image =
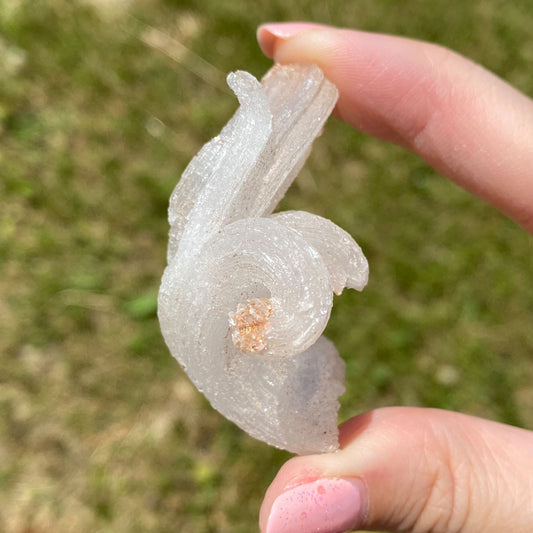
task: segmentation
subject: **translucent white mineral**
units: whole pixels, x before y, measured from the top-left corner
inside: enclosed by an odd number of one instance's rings
[[[337,414],[339,397],[344,391],[344,364],[332,343],[321,335],[330,316],[333,292],[339,294],[345,286],[362,290],[368,279],[368,264],[360,248],[348,234],[326,219],[302,211],[271,214],[308,157],[313,140],[318,136],[336,101],[338,92],[317,66],[299,64],[273,67],[260,83],[247,72],[229,73],[228,83],[240,101],[239,109],[217,137],[208,142],[190,163],[170,198],[168,262],[159,292],[159,318],[163,334],[171,352],[195,384],[217,410],[253,436],[275,446],[300,454],[332,451],[338,448]]]

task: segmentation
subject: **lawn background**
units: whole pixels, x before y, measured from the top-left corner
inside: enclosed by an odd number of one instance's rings
[[[257,511],[265,488],[289,455],[252,439],[211,409],[167,352],[156,320],[156,294],[165,263],[168,197],[188,161],[206,141],[218,133],[237,106],[224,81],[226,72],[242,68],[260,77],[271,65],[255,45],[255,27],[263,21],[304,19],[414,37],[448,46],[478,61],[532,96],[533,90],[533,6],[530,0],[452,0],[254,0],[139,0],[0,0],[0,530],[8,533],[133,532],[247,533],[257,530]],[[362,294],[347,292],[337,299],[327,332],[347,362],[347,392],[342,399],[341,419],[381,405],[418,405],[458,410],[533,429],[533,329],[532,238],[498,212],[446,181],[412,154],[356,132],[332,119],[315,146],[310,160],[283,201],[281,209],[302,209],[330,218],[358,239],[371,264],[371,281]]]

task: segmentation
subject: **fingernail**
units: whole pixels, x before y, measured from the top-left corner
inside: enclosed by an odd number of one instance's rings
[[[310,533],[314,532],[329,533],[341,533],[355,529],[361,526],[365,505],[365,492],[364,485],[360,479],[324,479],[295,487],[281,494],[273,503],[266,527],[266,533]]]
[[[312,24],[299,22],[289,22],[285,23],[268,23],[260,26],[257,31],[257,38],[263,53],[269,57],[273,57],[275,44],[278,39],[286,39],[306,29],[309,29],[316,26]]]

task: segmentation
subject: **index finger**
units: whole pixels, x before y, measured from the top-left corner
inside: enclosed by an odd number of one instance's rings
[[[438,171],[469,191],[488,201],[533,233],[533,101],[487,70],[450,50],[436,45],[404,38],[322,26],[290,23],[261,26],[258,32],[258,38],[264,52],[279,63],[306,61],[317,63],[340,91],[336,112],[339,117],[359,130],[406,147],[424,159]]]

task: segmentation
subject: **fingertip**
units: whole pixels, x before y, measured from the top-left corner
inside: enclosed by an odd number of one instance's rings
[[[292,458],[284,464],[267,490],[261,506],[259,517],[260,531],[263,533],[267,532],[267,523],[271,513],[271,510],[277,498],[285,492],[297,486],[312,482],[323,477],[324,467],[323,463],[330,454],[323,454],[321,455],[297,456]]]
[[[263,53],[268,57],[275,59],[276,50],[278,45],[283,42],[300,33],[310,29],[323,28],[327,27],[318,24],[303,22],[288,22],[276,23],[272,22],[263,24],[258,27],[256,35],[259,45]]]
[[[317,64],[340,92],[335,111],[336,116],[358,130],[404,147],[419,155],[438,171],[469,191],[490,202],[531,232],[533,227],[533,196],[531,184],[531,171],[533,160],[530,141],[533,130],[533,101],[475,63],[444,47],[406,38],[324,26],[297,23],[294,27],[282,25],[267,25],[259,30],[265,51],[277,63],[311,62]]]
[[[259,26],[256,33],[256,37],[261,50],[266,57],[272,58],[273,56],[275,42],[277,38],[273,32],[269,30],[269,24],[265,24],[260,26]]]
[[[268,533],[307,533],[313,531],[328,533],[338,533],[356,529],[362,524],[366,510],[366,490],[363,482],[356,478],[349,479],[337,478],[325,478],[293,487],[280,494],[273,503],[264,531]]]

